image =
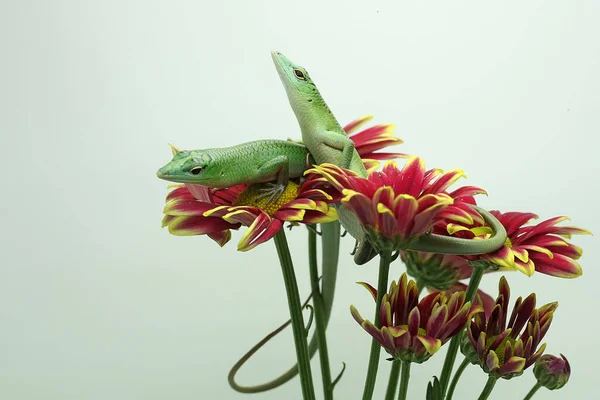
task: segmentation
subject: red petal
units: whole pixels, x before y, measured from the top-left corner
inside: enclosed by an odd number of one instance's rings
[[[219,218],[196,216],[194,217],[177,217],[170,221],[168,227],[170,233],[180,236],[199,235],[218,232],[228,229],[238,229],[241,224],[231,224]]]
[[[371,199],[361,193],[356,192],[349,190],[344,190],[345,197],[341,200],[342,204],[345,206],[357,216],[363,225],[369,225],[367,226],[377,227],[378,216],[376,211],[372,205]]]
[[[371,115],[367,115],[359,118],[353,121],[348,124],[343,128],[346,133],[350,134],[361,126],[365,123],[372,119],[374,117]],[[354,136],[352,134],[351,138]]]
[[[540,253],[532,253],[530,257],[535,266],[535,270],[545,274],[562,278],[575,278],[582,275],[582,269],[578,262],[561,254],[554,254],[554,258],[550,259],[544,255],[537,255]]]
[[[223,247],[231,238],[231,231],[229,230],[225,230],[218,232],[210,233],[206,234],[213,240],[221,247]]]

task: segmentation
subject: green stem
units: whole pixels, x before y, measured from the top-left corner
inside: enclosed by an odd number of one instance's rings
[[[383,251],[380,255],[380,259],[378,285],[378,291],[375,311],[374,324],[377,328],[381,328],[380,319],[380,310],[383,296],[387,291],[388,276],[391,257],[391,251]],[[377,340],[372,339],[367,374],[363,394],[363,400],[368,400],[372,399],[377,375],[381,346]]]
[[[410,370],[411,364],[412,363],[403,361],[402,364],[401,380],[400,383],[398,400],[406,400],[407,396],[409,380],[410,376]]]
[[[487,400],[492,391],[496,383],[498,378],[491,376],[489,376],[488,380],[478,399],[479,400]]]
[[[301,384],[303,399],[310,400],[315,400],[315,394],[312,376],[304,323],[298,288],[296,280],[292,261],[284,230],[282,229],[275,235],[274,239],[281,266],[288,299],[288,303],[292,327]]]
[[[484,268],[474,267],[472,273],[466,292],[465,298],[465,302],[472,301],[475,297],[480,283],[485,270]]]
[[[440,377],[440,384],[442,388],[442,394],[444,395],[448,386],[449,381],[460,343],[460,333],[452,338],[450,342]],[[465,302],[472,301],[475,296],[485,269],[474,267],[472,273],[466,293]]]
[[[542,386],[539,382],[537,382],[528,393],[525,397],[524,400],[530,400],[534,395]]]
[[[455,374],[449,387],[448,392],[446,399],[447,400],[451,400],[457,384],[462,374],[466,368],[470,363],[468,359],[466,358],[465,358],[458,368]]]
[[[396,390],[398,383],[400,374],[401,360],[393,360],[388,383],[385,398],[385,400],[393,400],[395,396]]]
[[[319,278],[317,262],[317,239],[315,230],[308,230],[308,237],[309,266],[314,309],[315,321],[315,332],[317,339],[321,369],[324,398],[326,400],[333,400],[333,390],[327,345],[326,336],[325,308],[321,291],[319,285]]]

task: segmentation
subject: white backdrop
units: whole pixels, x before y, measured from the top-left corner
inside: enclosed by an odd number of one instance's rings
[[[246,254],[234,250],[240,233],[223,250],[206,237],[177,238],[160,229],[166,185],[154,172],[171,158],[168,141],[184,148],[227,146],[254,139],[300,137],[297,125],[268,52],[275,48],[307,68],[342,124],[366,113],[374,113],[377,122],[393,122],[405,144],[397,149],[424,157],[428,167],[464,168],[469,178],[461,183],[483,186],[490,196],[479,200],[485,208],[537,212],[542,219],[567,214],[574,224],[600,233],[597,179],[600,89],[600,3],[593,1],[424,2],[420,1],[173,1],[55,1],[4,2],[0,7],[0,117],[2,180],[0,294],[0,398],[9,400],[50,399],[299,399],[300,388],[297,380],[273,392],[255,396],[237,394],[227,387],[226,373],[241,354],[286,317],[287,305],[273,243],[267,243]],[[572,381],[560,392],[541,390],[535,399],[585,399],[596,386],[597,357],[599,252],[596,238],[576,236],[574,243],[584,247],[583,277],[568,281],[537,274],[531,279],[517,273],[507,274],[515,297],[537,291],[539,304],[560,301],[547,341],[550,354],[564,353],[573,365]],[[359,399],[368,357],[369,338],[349,316],[350,303],[369,316],[373,306],[369,295],[354,281],[376,281],[376,262],[357,268],[347,254],[354,242],[345,238],[333,318],[328,333],[333,370],[337,371],[344,360],[349,366],[335,393],[339,399]],[[240,382],[250,384],[267,380],[290,365],[295,355],[288,331],[266,349],[240,374]],[[422,399],[426,382],[441,370],[445,349],[425,364],[413,367],[409,398]],[[305,232],[299,228],[289,235],[302,294],[308,293]],[[520,379],[500,382],[490,398],[522,398],[535,381],[529,370]],[[484,385],[485,375],[476,367],[468,368],[455,398],[474,399]],[[382,363],[376,398],[382,398],[389,366]],[[485,277],[482,287],[495,295],[498,275]],[[404,268],[395,262],[390,276],[396,279]],[[318,362],[313,363],[315,386],[320,389]]]

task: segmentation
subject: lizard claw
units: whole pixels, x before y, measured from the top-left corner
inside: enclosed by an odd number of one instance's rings
[[[351,253],[349,254],[353,256],[356,254],[356,253],[359,247],[360,243],[357,239],[355,242],[355,245]]]
[[[269,182],[264,184],[266,187],[259,189],[263,193],[256,199],[262,199],[268,196],[267,204],[268,204],[274,201],[277,201],[284,191],[286,186],[278,183]]]

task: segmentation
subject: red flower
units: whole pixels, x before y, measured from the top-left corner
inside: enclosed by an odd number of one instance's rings
[[[240,185],[225,189],[214,189],[197,185],[180,185],[167,196],[167,202],[164,211],[163,227],[168,226],[169,232],[175,235],[201,235],[206,234],[222,246],[231,239],[230,229],[237,229],[242,225],[249,227],[238,243],[238,250],[247,251],[272,238],[282,227],[285,221],[312,224],[332,221],[338,219],[334,208],[328,205],[334,198],[324,190],[324,180],[317,176],[309,176],[305,182],[299,186],[291,181],[277,201],[267,204],[268,199],[261,195],[261,184],[249,185]]]
[[[308,171],[322,175],[344,196],[340,202],[357,216],[370,240],[378,250],[406,248],[421,235],[431,230],[435,223],[442,218],[473,223],[475,222],[468,217],[472,214],[463,210],[469,206],[459,206],[463,198],[468,198],[476,194],[485,193],[481,188],[469,186],[460,188],[450,193],[445,192],[454,182],[465,174],[460,170],[453,170],[443,173],[438,169],[425,170],[424,162],[419,158],[411,158],[400,171],[393,161],[388,161],[381,172],[373,172],[366,178],[362,178],[352,171],[341,168],[331,164],[324,164]],[[455,200],[459,200],[456,206],[449,208]]]
[[[443,292],[432,293],[419,301],[417,287],[414,281],[408,279],[404,273],[397,284],[393,281],[388,292],[383,297],[380,312],[381,329],[368,320],[364,320],[354,306],[351,306],[351,312],[355,320],[362,326],[364,330],[377,340],[388,353],[393,357],[404,361],[421,363],[425,361],[438,351],[441,346],[462,330],[471,312],[471,302],[465,302],[465,292],[450,294]],[[376,301],[377,295],[377,290],[366,283],[361,283],[371,294]],[[475,307],[474,312],[480,309]]]
[[[536,362],[544,352],[546,345],[540,343],[550,327],[554,312],[558,306],[556,302],[547,304],[536,310],[536,296],[532,294],[523,300],[520,296],[516,301],[510,317],[508,311],[510,296],[510,288],[505,278],[501,277],[499,284],[499,293],[494,307],[490,316],[486,318],[483,311],[474,314],[473,319],[468,322],[466,331],[468,340],[462,341],[461,350],[473,364],[479,364],[485,372],[493,376],[508,379],[515,376],[521,375],[524,370]]]
[[[582,249],[564,240],[575,234],[591,234],[591,232],[582,228],[567,226],[555,226],[568,218],[563,216],[552,218],[535,225],[527,224],[538,216],[532,213],[514,212],[502,213],[498,211],[490,211],[506,229],[508,237],[504,246],[495,252],[477,256],[466,256],[472,263],[491,264],[497,269],[518,270],[531,277],[535,271],[550,275],[565,278],[575,278],[583,273],[577,260],[582,256]],[[478,221],[468,224],[454,221],[445,221],[440,225],[444,229],[435,232],[467,238],[484,238],[489,236],[490,228]]]

